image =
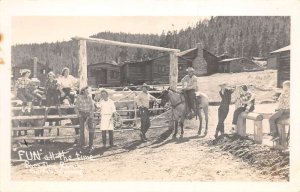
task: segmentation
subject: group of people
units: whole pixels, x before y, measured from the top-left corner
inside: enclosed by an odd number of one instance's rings
[[[102,89],[100,93],[100,101],[93,100],[88,86],[81,89],[76,97],[76,90],[78,90],[78,80],[70,74],[69,68],[64,68],[60,76],[57,79],[54,72],[49,72],[44,91],[46,96],[46,107],[58,106],[63,103],[73,103],[75,106],[75,111],[79,118],[80,132],[79,145],[84,145],[85,136],[84,135],[84,125],[86,121],[89,129],[89,147],[93,149],[93,142],[95,126],[94,115],[96,111],[100,113],[100,128],[102,131],[102,138],[103,144],[106,148],[107,132],[109,136],[109,145],[114,147],[113,138],[113,133],[116,114],[116,108],[114,103],[109,97],[108,90]],[[32,102],[37,98],[41,99],[42,93],[38,90],[39,80],[35,78],[30,79],[31,70],[26,69],[21,72],[21,76],[17,81],[15,85],[16,95],[18,99],[22,101],[23,106],[22,110],[26,110],[30,111],[32,107]],[[192,117],[198,113],[196,100],[197,82],[197,78],[194,73],[194,69],[190,67],[187,70],[188,74],[181,80],[182,86],[182,91],[185,97],[186,105],[186,112],[188,118]],[[141,86],[142,91],[134,99],[139,111],[139,115],[141,119],[141,129],[140,136],[142,141],[147,141],[146,133],[151,125],[149,115],[149,102],[157,99],[148,93],[149,86],[146,83]],[[238,95],[235,100],[236,108],[233,116],[231,132],[235,132],[237,123],[238,117],[242,112],[252,112],[255,108],[255,95],[249,89],[247,85],[241,85],[238,90]],[[218,122],[215,134],[216,139],[219,134],[224,135],[224,122],[228,114],[231,101],[232,94],[236,91],[236,87],[231,87],[225,83],[221,83],[219,93],[221,100],[218,110]],[[286,80],[283,84],[283,92],[279,98],[279,106],[274,115],[270,119],[270,132],[273,137],[272,140],[278,139],[278,129],[276,125],[277,119],[284,115],[289,114],[289,100],[290,82]],[[48,113],[48,108],[46,108],[45,118]]]

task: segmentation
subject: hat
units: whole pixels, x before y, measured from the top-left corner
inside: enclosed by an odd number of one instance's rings
[[[144,84],[140,87],[146,87],[148,89],[151,87],[145,83],[142,83]]]
[[[87,86],[83,87],[80,91],[80,94],[83,94],[85,90],[89,88],[89,86]]]
[[[55,77],[55,76],[54,72],[50,71],[48,74],[49,77],[50,75]]]
[[[30,81],[30,82],[35,83],[40,83],[40,80],[37,78],[32,78]]]
[[[227,86],[229,84],[225,83],[221,83],[221,84],[218,85],[220,86]]]
[[[63,75],[64,71],[66,70],[70,71],[70,69],[66,67],[62,69],[61,75]]]
[[[32,72],[28,69],[23,69],[20,71],[21,75],[24,75],[26,73],[30,73]]]
[[[195,71],[194,68],[190,67],[189,67],[185,70],[188,72],[194,72]]]
[[[102,89],[100,92],[101,95],[103,91],[104,92],[108,95],[108,91],[106,89]]]

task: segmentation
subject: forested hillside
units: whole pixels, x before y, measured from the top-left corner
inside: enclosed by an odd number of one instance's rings
[[[202,42],[206,49],[217,55],[227,52],[233,57],[243,57],[259,56],[266,57],[269,52],[290,44],[290,17],[230,17],[212,17],[208,20],[199,21],[196,25],[177,31],[163,31],[160,35],[148,34],[131,34],[123,33],[101,32],[90,36],[92,37],[134,43],[144,44],[181,49],[184,50],[195,47],[197,42]],[[12,66],[17,65],[21,63],[25,60],[37,56],[40,61],[45,63],[57,72],[66,66],[70,67],[73,73],[77,74],[77,43],[71,40],[64,42],[18,45],[12,46]],[[160,53],[156,51],[141,49],[127,48],[101,45],[92,43],[88,43],[88,63],[107,62],[121,62],[127,60],[142,60],[157,57]]]

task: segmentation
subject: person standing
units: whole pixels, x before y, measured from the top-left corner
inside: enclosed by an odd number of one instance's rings
[[[104,89],[100,91],[101,98],[100,100],[97,104],[96,102],[96,107],[99,109],[100,113],[100,128],[102,132],[102,138],[103,146],[106,147],[106,143],[107,131],[109,135],[109,143],[110,147],[113,147],[114,145],[113,139],[114,121],[114,116],[116,112],[116,108],[114,102],[110,99],[109,98],[108,92]]]
[[[87,122],[88,127],[89,131],[89,146],[92,150],[93,148],[94,128],[93,122],[94,112],[94,103],[91,96],[90,95],[89,87],[87,86],[83,88],[82,88],[80,92],[80,95],[76,98],[75,105],[75,111],[79,119],[80,128],[80,132],[79,145],[82,146],[85,144],[85,134],[84,136],[85,123]]]
[[[219,85],[221,89],[219,92],[221,99],[220,105],[218,109],[218,123],[215,134],[215,138],[217,138],[219,133],[219,131],[222,136],[224,133],[224,122],[228,114],[229,110],[229,106],[231,102],[231,96],[234,91],[234,89],[232,88],[228,88],[226,83],[223,83]]]
[[[138,107],[141,120],[141,129],[140,136],[142,141],[147,141],[146,134],[146,133],[151,125],[149,113],[149,104],[150,100],[156,100],[156,98],[148,93],[149,86],[145,83],[144,83],[141,88],[142,88],[142,92],[139,94],[134,98],[135,102]]]
[[[272,141],[278,140],[279,138],[279,133],[278,128],[276,124],[276,121],[281,117],[287,115],[289,116],[290,114],[290,81],[286,81],[284,82],[283,83],[283,93],[279,96],[278,101],[278,108],[277,108],[275,113],[271,116],[269,120],[270,128],[270,132],[272,135]]]
[[[255,95],[251,92],[249,91],[247,86],[246,85],[242,85],[240,88],[240,92],[238,97],[236,101],[239,105],[237,107],[234,112],[231,131],[233,134],[236,130],[236,127],[238,119],[238,116],[243,112],[250,112],[254,111],[255,107],[254,108],[255,100]]]
[[[197,83],[197,78],[194,74],[194,70],[192,67],[188,67],[188,69],[186,70],[188,73],[181,81],[182,86],[182,90],[187,104],[186,107],[187,116],[191,118],[198,113],[198,111],[195,106],[196,96],[195,92],[196,92],[198,88]]]

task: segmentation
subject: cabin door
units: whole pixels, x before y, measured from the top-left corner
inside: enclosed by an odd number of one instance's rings
[[[152,65],[146,65],[145,68],[145,79],[148,81],[152,81]]]
[[[107,70],[105,69],[100,69],[102,70],[97,70],[96,79],[97,86],[100,84],[107,84]]]

